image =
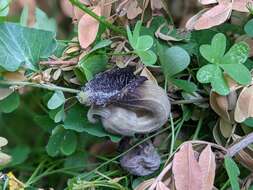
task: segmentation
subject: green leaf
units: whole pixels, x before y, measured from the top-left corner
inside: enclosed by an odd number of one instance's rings
[[[65,155],[70,155],[74,153],[76,149],[77,145],[77,137],[75,133],[75,132],[69,130],[65,130],[63,137],[63,139],[61,143],[61,152]]]
[[[89,54],[96,51],[97,50],[108,46],[113,42],[110,40],[101,40],[103,41],[99,41],[89,52]]]
[[[185,69],[187,68],[187,67],[190,63],[190,57],[189,55],[183,48],[176,46],[169,48],[165,46],[159,45],[158,48],[158,53],[160,62],[164,73],[167,77],[171,77],[179,73]]]
[[[64,123],[64,128],[66,129],[73,130],[80,133],[82,132],[86,132],[94,136],[100,137],[104,137],[108,136],[112,141],[119,141],[120,139],[120,137],[116,135],[112,135],[112,134],[106,132],[103,127],[101,123],[93,124],[88,121],[87,117],[88,109],[83,106],[79,105],[75,105],[66,113],[66,117]]]
[[[134,45],[133,36],[131,31],[128,25],[127,27],[127,34],[129,42],[132,47],[134,47]]]
[[[47,104],[47,107],[52,110],[57,108],[64,104],[65,103],[65,99],[64,95],[62,91],[55,91],[55,92],[51,98],[49,100]]]
[[[65,116],[64,107],[64,105],[61,106],[55,109],[49,111],[49,115],[52,120],[54,120],[55,123],[58,123],[64,120]]]
[[[216,71],[213,73],[213,77],[211,83],[213,90],[219,94],[224,96],[229,94],[230,90],[224,77],[223,74],[222,70],[218,67],[216,67]]]
[[[245,85],[250,84],[251,80],[251,74],[249,70],[242,64],[221,64],[219,65],[229,76],[240,84]]]
[[[238,182],[238,178],[240,174],[240,171],[237,165],[233,160],[233,159],[227,156],[225,156],[224,163],[225,161],[225,166],[227,173],[229,177],[230,182],[232,189],[233,190],[240,190],[240,187]]]
[[[157,60],[157,56],[156,55],[153,51],[149,50],[147,51],[136,51],[137,55],[141,58],[141,60],[145,65],[149,66],[155,64]]]
[[[81,70],[85,75],[87,79],[87,80],[91,80],[94,76],[96,74],[105,70],[108,60],[108,56],[107,58],[106,54],[96,54],[94,55],[89,55],[88,57],[84,57],[78,64],[79,68],[81,68]]]
[[[55,126],[54,120],[53,122],[52,119],[49,118],[48,115],[38,115],[33,118],[33,119],[35,123],[45,131],[51,133],[51,132]]]
[[[133,43],[132,47],[134,48],[135,47],[139,37],[140,36],[140,32],[142,23],[141,21],[137,21],[135,25],[135,27],[133,31]]]
[[[10,113],[12,112],[19,107],[20,101],[18,93],[15,92],[13,93],[4,99],[0,101],[0,112],[6,113]]]
[[[8,15],[9,11],[9,6],[10,0],[1,0],[0,3],[0,17],[4,17]]]
[[[200,46],[200,52],[203,57],[211,63],[219,63],[225,52],[226,48],[226,36],[224,34],[220,33],[219,33],[215,35],[212,40],[211,45],[204,45]]]
[[[250,49],[248,44],[244,42],[241,42],[234,44],[230,49],[225,55],[222,59],[221,63],[224,64],[241,64],[245,62],[246,62],[247,58],[248,58],[249,52]]]
[[[145,36],[141,36],[137,39],[137,43],[135,48],[138,52],[139,50],[142,51],[146,51],[150,49],[153,45],[153,39],[152,37],[148,35],[143,35]]]
[[[193,83],[189,81],[178,79],[169,79],[171,82],[179,88],[184,90],[185,91],[189,93],[192,93],[196,91],[197,90],[197,86]]]
[[[253,127],[253,118],[251,117],[249,118],[248,118],[242,123],[248,126],[249,127]]]
[[[8,166],[12,166],[11,167],[21,164],[26,161],[31,151],[29,147],[24,145],[20,145],[16,147],[10,150],[11,151],[7,153],[10,155],[11,155],[12,159]]]
[[[212,80],[214,74],[217,69],[217,66],[216,65],[208,64],[204,66],[199,69],[197,73],[197,80],[201,83],[210,83]]]
[[[53,157],[57,156],[57,155],[60,151],[61,144],[63,139],[64,131],[63,127],[64,126],[60,125],[58,126],[53,130],[52,134],[49,139],[48,143],[46,147],[46,150],[48,154],[49,155]]]
[[[251,37],[253,37],[253,19],[252,19],[248,21],[244,27],[244,29],[247,35]]]
[[[0,23],[0,66],[4,68],[5,70],[10,71],[14,71],[18,70],[21,65],[29,69],[33,70],[37,70],[37,63],[43,58],[47,58],[52,55],[56,47],[56,42],[54,33],[46,31],[23,27],[17,24],[9,23]]]

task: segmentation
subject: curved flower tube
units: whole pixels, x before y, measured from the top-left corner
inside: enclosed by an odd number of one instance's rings
[[[99,87],[91,88],[91,84],[100,83],[97,79],[101,80],[101,75],[90,81],[83,91],[90,96],[90,102],[91,106],[88,115],[89,122],[95,123],[100,119],[102,122],[105,129],[109,132],[126,136],[132,136],[135,134],[144,134],[152,132],[158,129],[166,123],[170,113],[170,103],[164,90],[156,84],[141,76],[136,76],[128,69],[117,69],[113,71],[109,71],[109,75],[114,75],[114,77],[110,76],[110,81],[107,77],[105,80],[105,76],[108,77],[108,72],[104,73],[103,81],[106,81],[106,86]],[[103,88],[108,87],[109,83],[114,89]],[[94,96],[98,96],[95,99]]]

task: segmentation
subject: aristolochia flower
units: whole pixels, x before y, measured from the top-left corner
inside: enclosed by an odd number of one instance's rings
[[[147,78],[143,76],[138,76],[134,74],[131,68],[125,68],[123,69],[115,69],[96,75],[95,78],[88,82],[83,89],[83,94],[85,98],[85,103],[91,106],[88,114],[88,118],[90,122],[94,123],[101,120],[105,129],[109,132],[126,136],[132,136],[137,133],[142,134],[149,133],[158,129],[166,123],[170,113],[170,103],[164,90],[156,84],[151,81],[147,80]]]

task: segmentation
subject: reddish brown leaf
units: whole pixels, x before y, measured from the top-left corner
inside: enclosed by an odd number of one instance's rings
[[[202,177],[202,173],[199,165],[194,155],[194,150],[193,152],[192,144],[188,143],[185,143],[180,149],[180,151],[175,154],[173,161],[173,167],[172,169],[175,181],[176,187],[177,190],[200,190],[202,185],[202,180],[201,182]]]
[[[233,3],[233,10],[234,10],[242,12],[249,12],[249,10],[247,8],[247,4],[249,3],[253,3],[253,1],[251,0],[234,0]]]
[[[97,33],[99,28],[99,23],[97,20],[86,14],[80,19],[78,26],[78,37],[80,44],[82,48],[86,48],[90,46],[94,41],[96,38]],[[93,9],[93,12],[100,16],[101,14],[101,10],[100,6],[98,6]]]
[[[64,14],[65,15],[69,17],[72,17],[73,15],[73,7],[71,3],[70,4],[69,0],[61,0],[60,3],[61,8]]]
[[[132,2],[131,0],[127,11],[127,18],[131,20],[132,19],[136,18],[142,11],[142,9],[138,6],[138,2],[136,0],[132,0]]]
[[[235,110],[234,116],[236,121],[240,123],[242,122],[249,117],[253,117],[253,86],[249,86],[251,87],[245,87],[240,94],[238,98]]]
[[[201,167],[202,177],[202,189],[200,190],[212,190],[214,182],[215,174],[216,165],[215,160],[215,156],[211,149],[211,146],[209,145],[207,145],[205,149],[204,149],[200,155],[199,161],[200,169]]]
[[[159,181],[157,184],[156,189],[157,190],[170,190],[163,182]]]
[[[232,10],[232,3],[220,3],[212,8],[206,12],[199,18],[194,27],[197,30],[206,29],[219,25],[223,23],[230,17]]]
[[[204,13],[208,11],[208,9],[204,9],[202,10],[198,13],[190,18],[187,22],[186,25],[186,29],[189,30],[193,30],[195,26],[196,23]]]

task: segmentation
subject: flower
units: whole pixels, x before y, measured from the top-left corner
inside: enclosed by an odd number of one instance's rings
[[[156,150],[151,142],[145,142],[132,150],[125,155],[120,159],[120,163],[121,167],[128,171],[130,173],[137,176],[144,176],[149,175],[155,172],[160,167],[161,161],[160,157]]]
[[[115,69],[96,75],[94,79],[87,83],[83,90],[87,100],[86,99],[87,104],[91,106],[88,113],[88,118],[90,122],[94,123],[101,120],[105,129],[111,133],[118,134],[125,136],[132,136],[135,134],[144,134],[152,132],[158,129],[166,123],[170,113],[170,103],[164,90],[156,84],[146,78],[147,77],[134,75],[132,68],[125,68],[123,69]]]

